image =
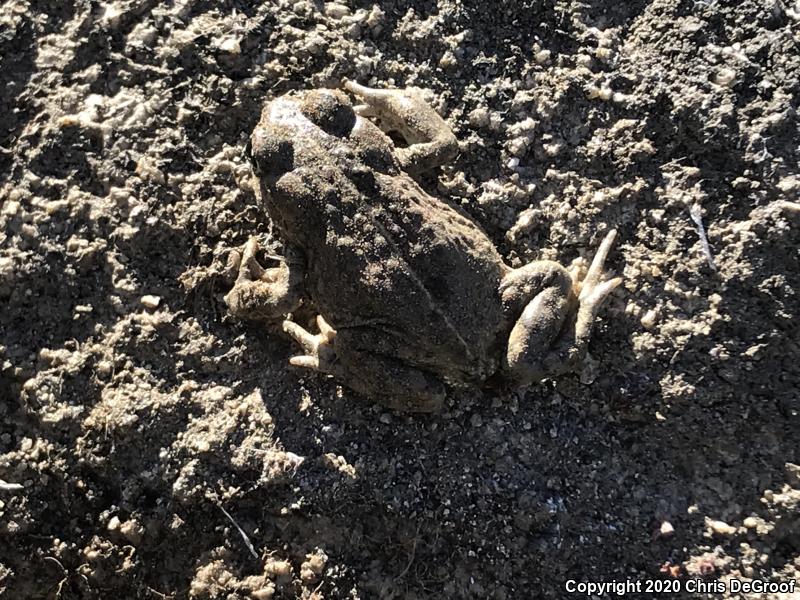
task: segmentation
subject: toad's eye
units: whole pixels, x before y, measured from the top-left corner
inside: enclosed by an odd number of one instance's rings
[[[356,121],[356,116],[348,99],[341,92],[332,90],[315,90],[307,94],[302,104],[302,112],[308,119],[328,134],[338,137],[344,137],[348,136]]]

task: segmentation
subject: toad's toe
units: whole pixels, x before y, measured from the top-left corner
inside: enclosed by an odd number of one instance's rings
[[[316,320],[320,333],[312,334],[298,324],[288,320],[283,321],[283,330],[293,338],[302,348],[305,354],[293,356],[289,361],[291,365],[323,372],[331,373],[335,358],[335,353],[333,349],[333,343],[337,332],[319,315]]]
[[[594,257],[586,275],[579,283],[580,288],[579,299],[581,307],[588,307],[594,313],[608,295],[622,283],[623,279],[618,277],[607,280],[603,280],[606,274],[604,269],[604,265],[617,233],[613,228],[605,237]]]

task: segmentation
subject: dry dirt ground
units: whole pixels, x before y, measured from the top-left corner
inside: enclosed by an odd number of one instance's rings
[[[788,582],[800,573],[800,300],[798,173],[800,74],[800,5],[791,0],[586,0],[255,1],[251,0],[18,0],[2,2],[0,35],[0,480],[0,597],[15,599],[153,598],[566,598],[565,581],[753,579]],[[288,369],[294,346],[280,334],[228,317],[222,297],[230,286],[221,275],[228,254],[254,234],[270,243],[270,221],[256,201],[243,149],[264,101],[295,88],[337,87],[345,77],[372,85],[423,86],[462,142],[458,161],[422,181],[427,190],[460,205],[486,230],[511,265],[546,257],[566,263],[591,254],[609,227],[620,231],[610,268],[625,278],[598,322],[584,371],[513,394],[455,390],[440,415],[410,416],[384,411],[327,379]],[[722,598],[684,591],[657,597]],[[786,599],[772,592],[737,597]]]

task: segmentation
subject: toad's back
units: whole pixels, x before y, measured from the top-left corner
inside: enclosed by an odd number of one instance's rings
[[[497,294],[500,281],[507,269],[490,240],[473,222],[448,205],[428,195],[407,175],[387,175],[372,171],[342,180],[342,172],[332,173],[339,187],[337,201],[322,208],[326,218],[319,233],[324,242],[307,248],[308,266],[307,291],[325,317],[337,329],[368,327],[376,334],[364,337],[371,351],[401,358],[408,363],[430,368],[458,381],[481,380],[495,370],[496,345],[504,326],[502,310]],[[327,178],[324,172],[306,173],[312,179]]]

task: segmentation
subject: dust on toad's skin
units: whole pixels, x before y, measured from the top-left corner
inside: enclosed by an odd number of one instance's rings
[[[497,372],[520,388],[578,367],[586,352],[593,323],[605,299],[621,282],[620,277],[603,281],[603,265],[616,233],[608,233],[585,277],[573,275],[554,261],[534,261],[515,269],[508,268],[480,226],[444,202],[426,193],[406,171],[420,173],[454,159],[458,145],[448,125],[423,99],[418,89],[372,89],[348,81],[344,86],[363,103],[355,109],[343,91],[325,89],[291,93],[268,102],[251,137],[250,156],[259,178],[262,201],[293,254],[305,257],[305,262],[265,269],[256,262],[257,246],[249,242],[238,262],[239,276],[225,300],[234,315],[272,320],[286,315],[285,307],[299,304],[292,296],[303,293],[299,286],[277,286],[275,281],[289,269],[304,271],[293,279],[305,281],[305,294],[318,311],[319,334],[313,335],[292,321],[284,321],[284,329],[295,338],[306,354],[292,359],[293,364],[330,374],[352,389],[395,409],[428,412],[442,408],[446,391],[445,384],[480,384]],[[377,117],[388,131],[399,131],[408,145],[399,149],[366,115]]]

